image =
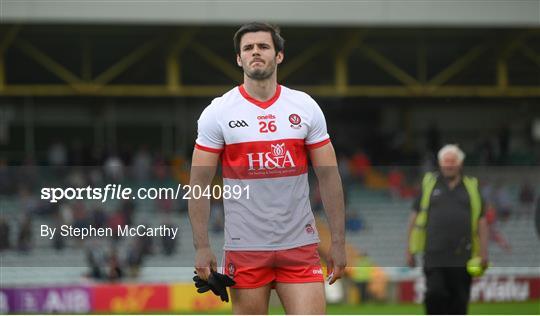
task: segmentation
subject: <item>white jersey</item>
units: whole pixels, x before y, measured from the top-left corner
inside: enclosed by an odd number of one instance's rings
[[[213,101],[203,112],[198,121],[198,137],[196,141],[196,148],[221,154],[224,185],[245,187],[249,185],[249,199],[245,190],[240,199],[224,199],[225,225],[225,250],[282,250],[319,242],[316,226],[309,199],[308,174],[308,149],[320,147],[330,142],[323,113],[317,103],[308,94],[278,85],[274,96],[265,103],[251,98],[242,86],[236,87]]]

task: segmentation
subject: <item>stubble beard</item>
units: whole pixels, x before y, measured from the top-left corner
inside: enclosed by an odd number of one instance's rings
[[[275,59],[270,66],[264,69],[256,69],[252,71],[247,70],[247,67],[243,67],[244,71],[247,76],[248,77],[253,80],[265,80],[269,78],[274,74],[276,68]]]

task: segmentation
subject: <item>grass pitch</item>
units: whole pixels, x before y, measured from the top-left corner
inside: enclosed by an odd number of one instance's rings
[[[352,305],[327,305],[327,314],[370,314],[374,315],[379,314],[384,314],[388,315],[397,314],[402,314],[413,315],[424,314],[423,305],[415,304],[378,304],[368,303],[370,304]],[[469,306],[469,314],[511,315],[540,315],[540,301],[528,301],[526,302],[514,302],[492,303],[471,303]],[[270,314],[284,314],[283,308],[270,308]]]

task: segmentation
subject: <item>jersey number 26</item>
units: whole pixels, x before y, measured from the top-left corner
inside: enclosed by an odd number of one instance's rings
[[[272,133],[277,131],[277,126],[275,125],[275,121],[268,121],[270,122],[261,121],[260,123],[259,121],[260,130],[259,128],[260,133],[265,133],[272,132]]]

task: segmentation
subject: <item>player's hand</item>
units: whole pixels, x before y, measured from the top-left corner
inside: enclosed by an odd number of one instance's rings
[[[329,255],[327,262],[329,281],[330,285],[342,277],[346,266],[346,258],[345,247],[344,243],[332,243],[330,248]]]
[[[229,298],[227,288],[236,284],[229,276],[212,271],[207,281],[203,280],[197,275],[192,278],[195,283],[198,293],[204,293],[210,290],[216,295],[220,297],[223,302],[229,302]]]
[[[481,262],[480,264],[483,270],[486,270],[489,266],[489,260],[487,256],[488,255],[485,255],[481,256]]]
[[[193,280],[195,283],[196,288],[198,293],[204,293],[208,291],[208,290],[212,290],[212,291],[215,295],[219,296],[219,293],[210,286],[207,280],[205,280],[201,279],[197,273],[197,271],[194,271],[195,275],[193,278]]]
[[[220,296],[221,300],[225,302],[229,302],[229,298],[227,288],[236,284],[229,276],[212,271],[211,275],[209,276],[208,283],[211,287],[214,293],[219,292],[216,295]]]
[[[416,262],[414,254],[410,253],[412,252],[407,251],[406,256],[406,262],[409,267],[412,268],[416,267]]]
[[[204,248],[196,249],[195,262],[195,267],[197,274],[201,279],[207,281],[212,271],[217,271],[217,261],[216,257],[209,246]]]

